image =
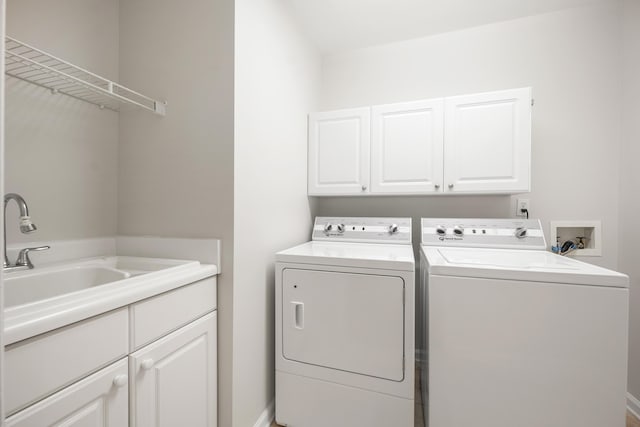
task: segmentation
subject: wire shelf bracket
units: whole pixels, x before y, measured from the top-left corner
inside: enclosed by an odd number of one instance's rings
[[[5,36],[5,74],[48,89],[55,93],[61,93],[113,111],[119,111],[121,104],[130,104],[162,116],[166,114],[166,102],[153,99],[54,56],[13,38]]]

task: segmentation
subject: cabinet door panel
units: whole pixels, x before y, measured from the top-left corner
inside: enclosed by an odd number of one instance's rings
[[[367,191],[369,180],[370,108],[360,108],[328,112],[309,114],[308,193],[312,195],[349,194],[360,194]]]
[[[371,193],[424,193],[440,191],[443,177],[442,159],[443,153],[443,99],[438,99],[378,106],[372,107],[371,181]]]
[[[119,427],[126,426],[128,421],[128,392],[126,380],[127,372],[127,360],[123,359],[70,386],[34,405],[6,419],[6,427],[60,426],[69,427]],[[117,385],[113,381],[119,377],[122,382]]]
[[[530,88],[525,88],[449,98],[445,99],[445,138],[444,161],[446,192],[505,192],[530,191],[531,111],[531,95]]]
[[[193,427],[213,427],[217,425],[216,352],[216,313],[211,313],[151,344],[132,354],[130,358],[131,392],[131,426],[144,427],[148,426],[169,427],[181,425]]]

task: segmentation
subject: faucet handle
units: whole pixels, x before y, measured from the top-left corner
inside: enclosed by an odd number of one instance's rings
[[[34,268],[34,267],[29,257],[29,252],[34,251],[42,251],[50,249],[50,246],[38,246],[40,247],[25,248],[20,251],[15,265],[23,267],[24,265],[30,269]]]

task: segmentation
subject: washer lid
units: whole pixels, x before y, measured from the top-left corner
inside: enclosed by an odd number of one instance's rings
[[[544,251],[495,249],[426,247],[422,246],[423,251],[429,263],[429,273],[437,275],[454,275],[458,276],[545,282],[618,287],[628,287],[628,276],[614,271]]]
[[[375,244],[336,242],[313,241],[276,253],[276,261],[281,262],[351,267],[398,270],[403,271],[414,271],[415,264],[413,250],[411,245],[386,244],[373,243]]]

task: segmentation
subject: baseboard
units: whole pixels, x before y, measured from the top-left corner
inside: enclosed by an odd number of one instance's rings
[[[275,417],[275,402],[276,401],[272,400],[262,413],[255,423],[253,427],[270,427]]]
[[[636,418],[640,419],[640,400],[639,400],[635,397],[629,393],[627,393],[627,408]]]

